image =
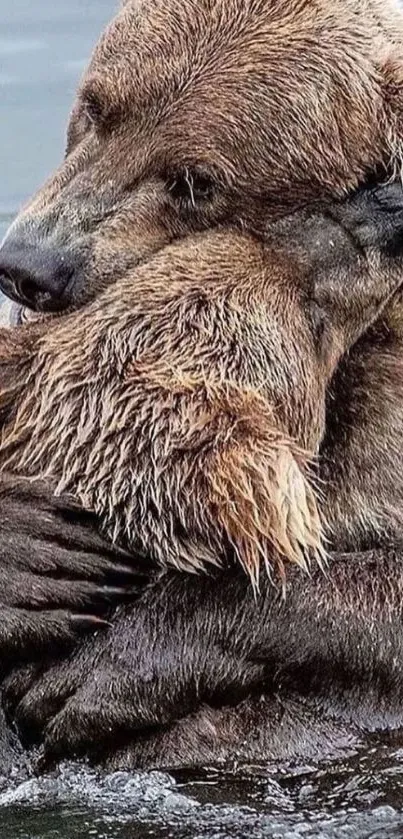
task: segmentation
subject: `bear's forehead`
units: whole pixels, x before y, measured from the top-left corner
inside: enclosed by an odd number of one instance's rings
[[[385,149],[384,100],[380,69],[394,37],[382,20],[383,9],[394,4],[394,0],[129,0],[108,28],[96,48],[80,92],[82,99],[91,88],[113,127],[113,158],[130,161],[132,179],[179,166],[205,165],[233,182],[263,185],[259,192],[285,195],[290,186],[311,184],[314,193],[318,184],[334,194],[355,186],[391,152]]]
[[[120,86],[139,98],[150,95],[150,87],[156,95],[169,84],[177,86],[206,81],[214,83],[217,78],[229,84],[235,79],[241,82],[255,73],[261,73],[279,90],[290,81],[290,76],[300,77],[298,71],[301,66],[306,73],[315,72],[319,83],[339,70],[345,73],[352,72],[361,61],[366,70],[374,61],[373,49],[376,40],[382,40],[379,25],[368,22],[368,15],[356,14],[361,0],[353,4],[357,7],[351,15],[347,12],[348,0],[287,0],[131,0],[112,22],[98,44],[91,63],[90,72],[102,72],[120,80]]]
[[[227,170],[245,168],[245,148],[255,147],[244,177],[253,178],[257,146],[266,150],[269,162],[283,172],[292,169],[296,178],[311,173],[314,143],[322,161],[345,181],[348,168],[344,161],[359,156],[356,150],[358,135],[366,164],[368,157],[366,149],[377,146],[376,125],[367,118],[368,100],[373,104],[377,89],[367,16],[353,14],[349,33],[346,23],[348,0],[250,0],[131,0],[110,25],[96,49],[84,85],[94,85],[111,112],[129,126],[138,148],[142,148],[142,137],[146,137],[149,153],[155,148],[159,157],[167,149],[178,157],[178,162],[197,160]],[[349,116],[349,132],[345,131],[341,121],[346,112]],[[335,148],[329,150],[329,136]],[[357,132],[353,125],[356,113]]]
[[[208,112],[213,134],[215,120],[228,122],[234,114],[234,108],[252,106],[258,122],[260,114],[268,126],[275,119],[281,126],[281,111],[286,110],[288,119],[295,112],[299,120],[310,104],[312,114],[318,99],[351,103],[351,91],[355,84],[359,96],[372,96],[375,88],[373,53],[369,48],[371,34],[369,24],[355,14],[350,32],[346,25],[346,14],[340,15],[340,0],[334,0],[330,14],[327,0],[198,0],[131,0],[110,25],[96,48],[86,78],[93,79],[110,109],[124,117],[134,115],[138,123],[144,115],[151,119],[186,111],[191,119]],[[235,112],[242,117],[242,110]]]

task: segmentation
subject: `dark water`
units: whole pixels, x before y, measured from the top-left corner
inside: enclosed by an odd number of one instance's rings
[[[57,775],[21,783],[0,782],[0,839],[137,839],[147,837],[186,839],[217,839],[315,837],[355,839],[390,837],[403,837],[403,744],[393,739],[371,741],[360,753],[329,765],[309,766],[275,772],[252,767],[232,774],[219,774],[213,770],[173,777],[159,773],[140,775],[119,773],[103,778],[78,766],[65,765]],[[96,37],[114,9],[114,0],[0,0],[0,238],[16,211],[58,162],[63,152],[64,130],[75,86]]]
[[[402,746],[377,742],[371,744],[360,754],[327,766],[310,766],[279,772],[269,772],[261,768],[244,769],[231,775],[208,770],[194,774],[188,772],[174,778],[164,773],[139,774],[122,772],[103,777],[74,765],[65,764],[56,775],[23,783],[0,794],[0,839],[144,839],[148,837],[182,839],[287,839],[292,837],[334,839],[390,839],[403,836],[403,750]]]

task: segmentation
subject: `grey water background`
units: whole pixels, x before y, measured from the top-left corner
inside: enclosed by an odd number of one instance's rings
[[[217,839],[321,837],[325,839],[403,837],[403,738],[385,736],[368,739],[357,752],[331,764],[296,767],[248,767],[225,773],[212,769],[171,775],[160,773],[140,774],[116,773],[105,778],[79,765],[67,764],[54,774],[42,779],[0,779],[0,839],[142,839],[146,837],[185,839]],[[63,152],[65,126],[75,87],[98,33],[114,11],[115,0],[0,0],[0,238],[22,203],[33,193],[60,159]]]
[[[119,3],[114,0],[0,0],[0,238],[18,209],[43,181],[60,159],[64,145],[64,131],[75,88],[96,39]]]

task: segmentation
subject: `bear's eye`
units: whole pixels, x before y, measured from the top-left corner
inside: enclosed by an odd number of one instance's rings
[[[104,120],[104,107],[99,97],[95,91],[88,90],[82,100],[82,106],[83,112],[90,125],[97,128]]]
[[[167,189],[174,201],[179,204],[182,208],[195,208],[200,205],[211,200],[214,194],[214,189],[215,185],[212,177],[205,173],[185,168],[185,169],[167,176],[166,181]]]
[[[88,121],[85,115],[82,111],[81,107],[76,107],[70,119],[67,130],[66,146],[65,151],[65,157],[68,157],[74,150],[85,138],[88,132]]]
[[[82,89],[79,102],[79,112],[81,116],[86,122],[88,128],[92,128],[96,130],[108,131],[113,128],[120,115],[119,105],[110,98],[101,79],[95,76],[87,80]]]

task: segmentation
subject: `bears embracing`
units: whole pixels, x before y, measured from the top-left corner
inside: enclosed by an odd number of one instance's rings
[[[200,602],[199,639],[186,654],[178,637],[160,658],[166,704],[137,695],[151,665],[149,653],[163,633],[162,616],[172,629],[172,608],[178,611],[177,587],[182,591],[175,627],[189,620],[186,597],[195,605],[195,580],[186,576],[159,580],[104,633],[66,661],[39,672],[12,672],[6,686],[21,724],[51,722],[45,739],[50,750],[80,749],[174,720],[208,702],[222,706],[270,685],[273,673],[290,668],[292,689],[303,671],[307,688],[324,673],[320,642],[313,651],[308,622],[334,620],[338,630],[325,634],[327,662],[340,658],[340,680],[366,675],[356,665],[349,634],[351,613],[362,600],[376,610],[378,639],[393,637],[394,661],[399,651],[399,574],[393,545],[400,537],[400,482],[394,453],[400,444],[400,298],[391,294],[399,285],[401,198],[397,188],[361,195],[344,205],[342,198],[370,180],[382,180],[400,166],[402,22],[395,3],[363,2],[243,2],[195,4],[191,2],[148,3],[127,2],[96,49],[72,113],[65,163],[14,223],[0,253],[1,287],[22,305],[44,313],[83,308],[43,327],[40,323],[3,336],[2,447],[4,493],[13,556],[9,568],[41,579],[45,594],[39,605],[93,609],[97,597],[110,602],[122,593],[98,582],[119,579],[144,568],[143,556],[181,568],[224,563],[235,554],[257,584],[259,564],[283,566],[288,558],[304,565],[311,553],[322,559],[321,522],[306,455],[320,454],[319,472],[326,486],[322,517],[333,533],[334,547],[353,552],[335,568],[353,598],[340,601],[319,570],[310,581],[291,572],[285,604],[265,582],[254,606],[246,581],[231,572],[221,584],[237,590],[232,609],[208,578],[196,584]],[[42,506],[46,511],[37,524],[46,547],[43,572],[19,546],[17,522]],[[57,577],[72,574],[60,531],[60,517],[75,531],[75,514],[82,523],[67,600]],[[227,633],[238,617],[231,658],[211,656],[212,673],[202,669],[196,653],[216,646],[216,631]],[[50,641],[74,641],[75,628],[95,623],[91,616],[63,613]],[[95,694],[81,684],[93,647],[107,651]],[[290,608],[306,609],[299,660],[295,661]],[[121,548],[116,557],[94,528],[94,512]],[[376,695],[376,664],[369,644],[364,661]],[[131,636],[136,656],[115,678]],[[245,628],[244,609],[259,622],[261,634]],[[357,637],[375,623],[364,609]],[[142,655],[135,644],[137,619],[142,627]],[[56,613],[44,614],[42,640]],[[186,702],[177,691],[183,667]],[[59,491],[70,491],[73,502],[56,498]],[[267,611],[276,615],[276,633]],[[215,376],[205,382],[209,364]]]

